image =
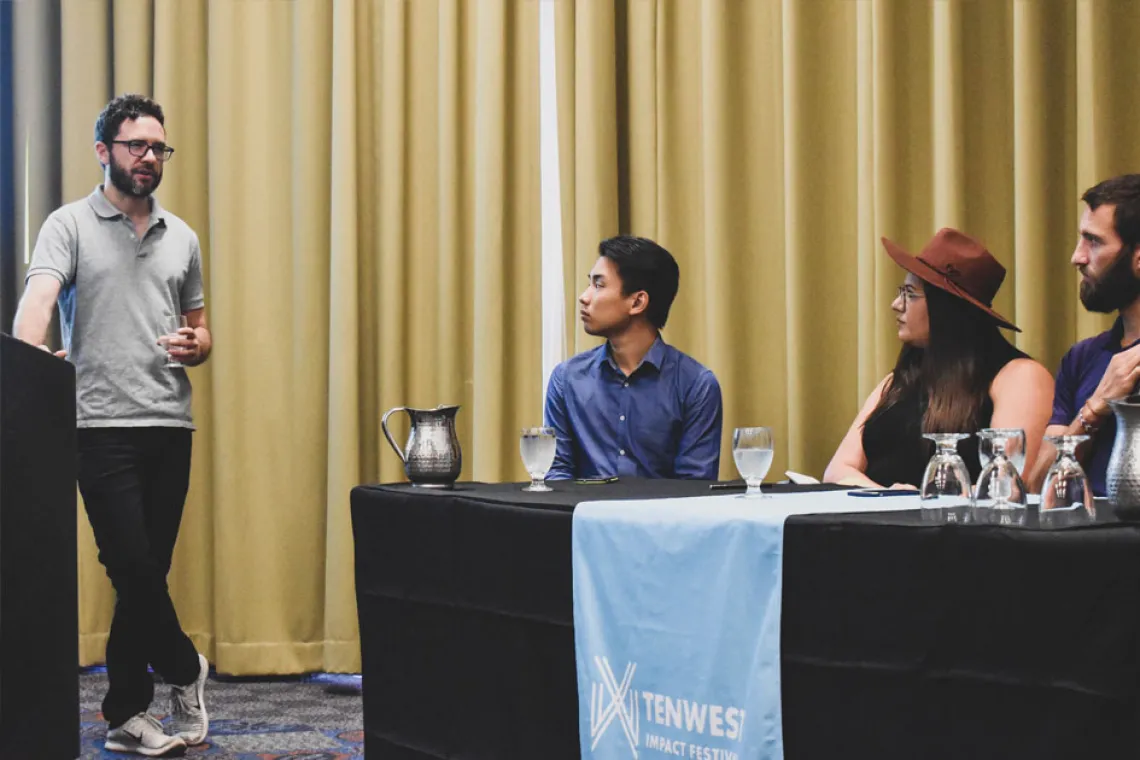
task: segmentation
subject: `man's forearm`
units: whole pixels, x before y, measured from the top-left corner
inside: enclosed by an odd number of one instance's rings
[[[38,346],[45,344],[52,317],[52,304],[44,305],[29,302],[25,300],[18,307],[14,321],[14,334],[17,339]]]

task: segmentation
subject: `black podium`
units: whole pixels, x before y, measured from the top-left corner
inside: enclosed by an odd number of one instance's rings
[[[75,374],[73,364],[0,333],[0,759],[73,760],[79,755]]]

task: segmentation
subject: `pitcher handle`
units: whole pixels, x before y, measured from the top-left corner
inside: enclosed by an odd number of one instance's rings
[[[391,446],[405,465],[407,462],[405,454],[397,444],[390,432],[387,423],[389,417],[394,413],[400,411],[407,411],[407,407],[394,407],[386,412],[383,416],[381,422],[383,433]]]

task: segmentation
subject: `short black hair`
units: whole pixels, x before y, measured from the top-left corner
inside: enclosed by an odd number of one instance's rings
[[[95,141],[103,143],[110,147],[112,141],[116,139],[124,121],[133,120],[146,116],[153,117],[164,127],[164,115],[161,105],[146,96],[135,94],[124,94],[113,99],[107,104],[96,119],[94,131]]]
[[[1105,180],[1086,190],[1081,198],[1092,211],[1105,204],[1114,205],[1114,227],[1125,248],[1133,248],[1140,243],[1140,174],[1125,174]]]
[[[611,260],[614,264],[622,281],[623,294],[628,296],[639,291],[645,291],[649,297],[649,303],[645,313],[650,322],[660,330],[664,327],[679,286],[679,268],[673,256],[665,249],[653,241],[644,238],[629,236],[618,236],[602,241],[599,246],[599,254]]]

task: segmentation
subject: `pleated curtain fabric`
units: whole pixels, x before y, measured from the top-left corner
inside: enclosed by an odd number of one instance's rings
[[[1140,170],[1140,145],[1130,135],[1140,104],[1133,82],[1140,69],[1126,42],[1140,29],[1140,5],[1124,0],[1011,0],[1004,2],[880,0],[557,0],[561,170],[568,297],[576,295],[602,238],[622,231],[654,238],[676,254],[682,270],[681,288],[665,336],[716,371],[723,387],[726,411],[721,475],[733,477],[730,436],[735,425],[773,426],[778,444],[772,474],[778,477],[787,467],[819,476],[864,398],[893,365],[899,348],[889,305],[904,274],[884,255],[879,239],[885,235],[916,253],[940,226],[955,226],[981,239],[1009,270],[995,307],[1023,327],[1016,344],[1054,371],[1069,344],[1106,328],[1112,317],[1088,314],[1080,305],[1071,264],[1083,189],[1114,174]],[[580,349],[590,344],[567,311],[567,334]]]
[[[30,167],[30,182],[19,184],[17,228],[29,224],[32,238],[52,208],[87,194],[102,178],[92,150],[94,117],[112,95],[132,91],[152,95],[165,107],[169,142],[177,149],[160,190],[162,202],[199,232],[205,259],[208,315],[216,341],[211,361],[191,371],[196,423],[192,483],[170,581],[183,626],[221,671],[237,675],[360,670],[348,492],[359,483],[402,479],[402,465],[379,433],[379,417],[388,407],[457,403],[466,479],[523,478],[514,431],[541,420],[538,152],[537,5],[503,0],[352,1],[190,0],[64,0],[14,4],[19,83],[13,98],[20,148],[15,177]],[[102,662],[114,598],[81,511],[81,661]]]
[[[217,345],[210,363],[192,370],[197,424],[192,485],[170,582],[184,626],[222,671],[237,674],[359,670],[348,497],[354,484],[402,478],[400,463],[379,434],[379,417],[390,406],[458,403],[465,479],[521,480],[517,430],[541,419],[541,356],[538,2],[555,3],[566,344],[574,352],[596,344],[577,325],[575,301],[602,238],[623,232],[653,237],[678,256],[683,280],[665,338],[716,370],[726,399],[722,475],[733,476],[729,439],[735,425],[771,424],[778,437],[774,476],[788,467],[819,475],[866,394],[892,365],[898,349],[889,304],[902,274],[881,251],[880,235],[917,251],[939,226],[954,225],[983,240],[1010,271],[995,307],[1024,328],[1017,344],[1053,369],[1070,343],[1104,329],[1110,319],[1083,311],[1070,264],[1082,189],[1110,175],[1139,170],[1140,62],[1131,50],[1140,33],[1140,4],[1127,0],[201,0],[64,0],[8,4],[1,58],[16,69],[1,112],[13,114],[6,179],[5,278],[0,314],[10,319],[35,231],[54,207],[88,193],[101,178],[92,151],[94,117],[111,95],[134,90],[155,96],[166,108],[169,143],[178,149],[160,189],[162,201],[199,231],[205,256],[208,310]],[[81,659],[101,662],[113,598],[81,511]]]

